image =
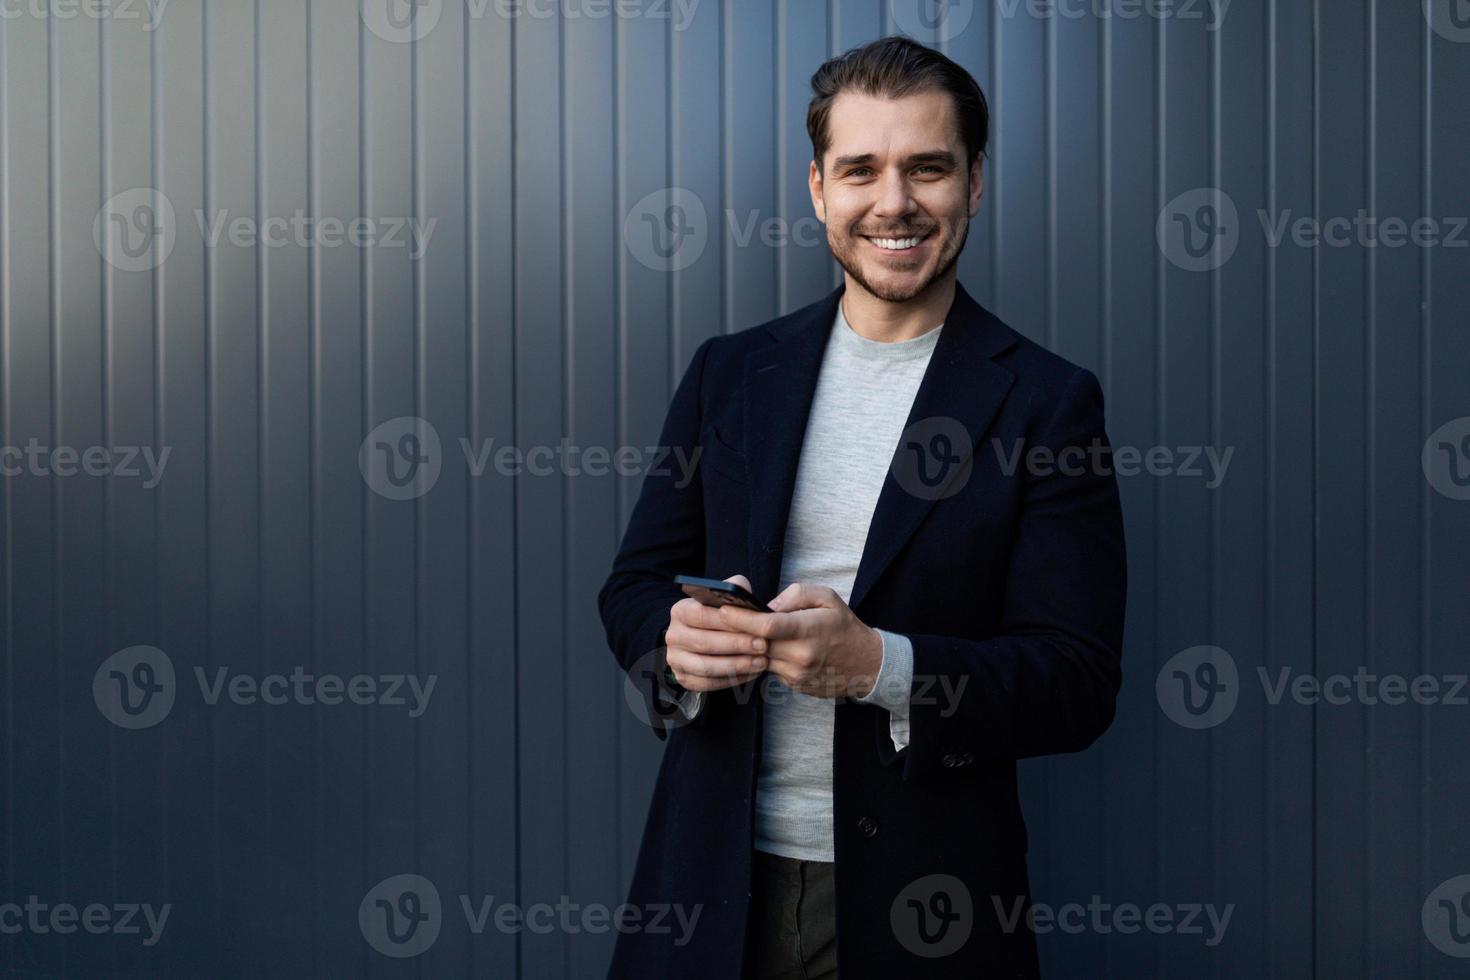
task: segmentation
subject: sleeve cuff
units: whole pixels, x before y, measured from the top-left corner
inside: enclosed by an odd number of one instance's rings
[[[699,715],[703,707],[705,699],[705,691],[686,691],[677,700],[677,707],[686,720],[692,721]]]
[[[911,641],[904,635],[876,629],[882,641],[883,655],[880,669],[872,690],[854,700],[860,703],[876,705],[888,711],[890,716],[890,734],[896,751],[901,751],[907,746],[909,738],[909,712],[913,673],[913,650]]]

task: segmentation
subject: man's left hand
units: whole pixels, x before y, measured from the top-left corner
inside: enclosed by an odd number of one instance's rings
[[[828,698],[865,696],[873,691],[882,662],[883,642],[877,631],[863,623],[832,588],[794,582],[769,603],[772,614],[727,605],[720,607],[720,615],[730,628],[767,639],[768,670],[778,676],[791,690],[810,696]]]

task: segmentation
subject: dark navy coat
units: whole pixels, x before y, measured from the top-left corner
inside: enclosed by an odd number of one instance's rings
[[[895,753],[885,709],[838,698],[832,756],[838,966],[841,978],[1035,976],[1035,936],[1028,928],[1027,835],[1018,801],[1016,759],[1086,749],[1110,725],[1119,688],[1126,566],[1122,519],[1097,378],[1017,333],[978,305],[959,285],[878,500],[848,604],[865,624],[910,636],[915,654],[909,745]],[[660,718],[657,664],[671,605],[683,598],[675,574],[746,575],[762,600],[777,594],[785,525],[815,383],[842,288],[809,306],[756,328],[707,340],[698,347],[670,405],[660,445],[699,454],[692,481],[674,464],[649,471],[599,603],[611,650],[644,697],[654,733],[666,743],[628,901],[643,909],[680,904],[700,918],[683,946],[678,932],[620,929],[609,977],[739,980],[750,892],[754,805],[764,711],[752,685],[710,693],[695,721],[673,727]],[[906,461],[930,451],[936,468]]]

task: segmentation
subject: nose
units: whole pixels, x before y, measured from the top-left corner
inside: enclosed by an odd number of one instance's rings
[[[890,169],[881,176],[877,202],[874,205],[873,212],[876,217],[896,218],[905,216],[911,212],[913,204],[904,175],[900,170]]]

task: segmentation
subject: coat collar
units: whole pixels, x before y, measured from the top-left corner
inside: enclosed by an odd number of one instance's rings
[[[757,595],[772,597],[780,591],[779,575],[789,510],[808,418],[823,356],[844,287],[840,285],[822,300],[766,327],[776,340],[747,356],[744,373],[746,450],[752,479],[749,536],[750,581]],[[957,280],[954,299],[907,418],[905,431],[921,420],[944,418],[956,420],[969,435],[968,445],[962,446],[960,467],[965,467],[1016,378],[993,358],[1014,344],[1017,335],[971,298]],[[856,611],[866,594],[933,506],[935,500],[906,491],[897,481],[891,466],[882,486],[848,605]]]

